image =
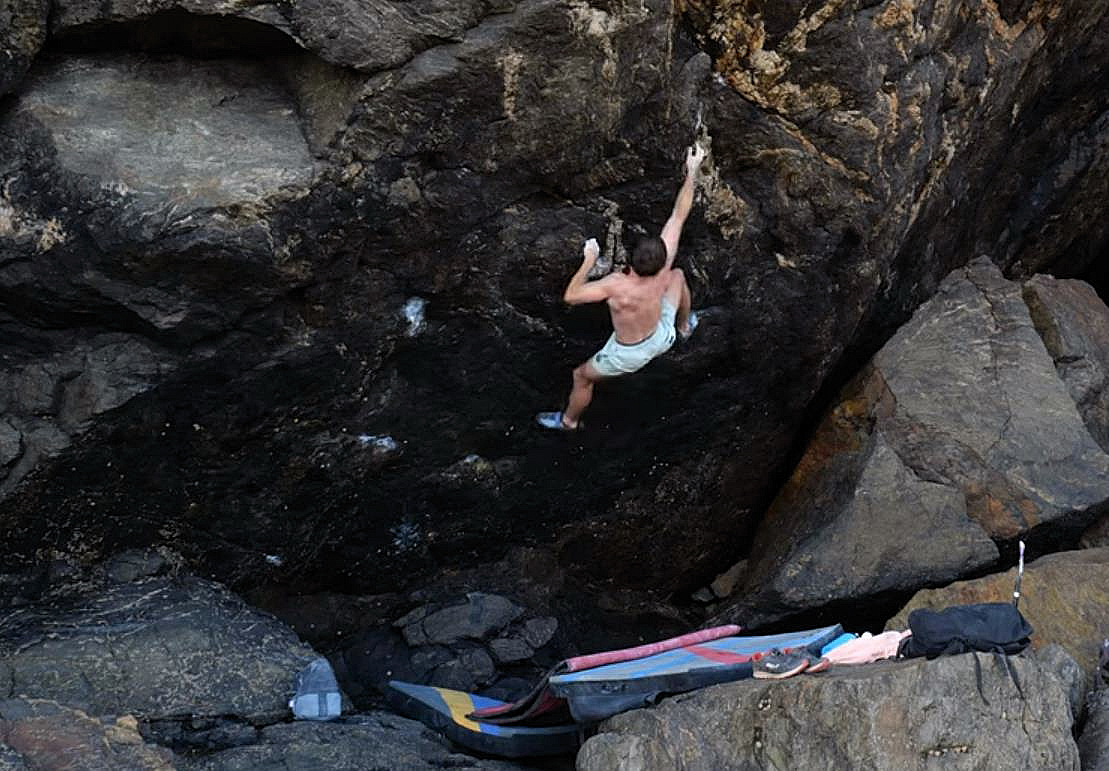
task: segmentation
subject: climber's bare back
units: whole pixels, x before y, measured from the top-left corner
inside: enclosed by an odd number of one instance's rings
[[[664,271],[652,276],[642,277],[630,271],[626,273],[614,273],[595,283],[605,285],[606,299],[617,341],[624,344],[635,344],[645,339],[655,332],[660,319],[662,297],[668,285],[670,271]]]

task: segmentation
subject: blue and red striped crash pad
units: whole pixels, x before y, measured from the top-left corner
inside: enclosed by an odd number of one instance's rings
[[[653,703],[660,695],[684,692],[714,684],[748,678],[753,675],[753,664],[757,657],[773,649],[790,650],[803,649],[817,656],[844,634],[842,626],[837,624],[812,630],[760,636],[731,636],[680,648],[637,659],[551,676],[548,685],[554,694],[567,700],[572,715],[577,722],[597,721],[627,710]]]
[[[462,746],[482,753],[504,757],[522,757],[564,754],[575,751],[579,743],[579,726],[573,723],[541,727],[512,726],[498,725],[472,720],[466,716],[478,709],[505,706],[505,702],[461,691],[390,680],[386,696],[391,704],[401,713],[418,720]]]

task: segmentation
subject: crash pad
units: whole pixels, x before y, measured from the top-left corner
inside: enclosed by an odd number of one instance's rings
[[[387,693],[390,703],[401,713],[418,720],[462,746],[481,753],[505,757],[520,757],[553,755],[573,752],[579,744],[579,727],[572,723],[541,727],[497,725],[473,720],[466,716],[476,710],[505,706],[505,702],[462,691],[391,680]]]
[[[468,716],[472,719],[504,725],[548,725],[572,720],[566,700],[554,694],[549,687],[550,678],[557,674],[585,670],[608,664],[642,659],[659,653],[738,634],[742,628],[736,625],[722,625],[638,646],[584,655],[563,660],[542,677],[533,689],[524,697],[501,707],[480,709]]]
[[[844,634],[842,627],[837,624],[816,629],[763,636],[732,636],[686,646],[639,659],[614,663],[574,672],[553,675],[548,681],[551,692],[567,701],[573,718],[579,722],[591,722],[603,719],[623,711],[651,704],[664,694],[679,693],[719,683],[747,678],[753,676],[753,663],[762,655],[772,650],[804,650],[820,656],[824,648]]]

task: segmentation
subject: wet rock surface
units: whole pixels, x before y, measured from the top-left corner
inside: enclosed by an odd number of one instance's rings
[[[1010,657],[1027,697],[1022,701],[1005,671],[983,660],[981,668],[984,702],[977,692],[972,654],[937,658],[837,667],[822,675],[802,675],[778,682],[752,680],[712,687],[669,699],[652,709],[627,712],[602,723],[598,734],[584,744],[576,760],[579,771],[698,769],[718,771],[774,766],[788,768],[847,767],[863,769],[986,768],[1079,769],[1079,754],[1070,730],[1074,719],[1068,700],[1070,685],[1031,656]]]

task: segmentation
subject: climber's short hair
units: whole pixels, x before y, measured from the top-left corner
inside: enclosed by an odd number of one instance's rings
[[[666,265],[667,253],[666,245],[660,237],[656,236],[639,239],[633,251],[630,262],[632,268],[638,276],[654,276]]]

